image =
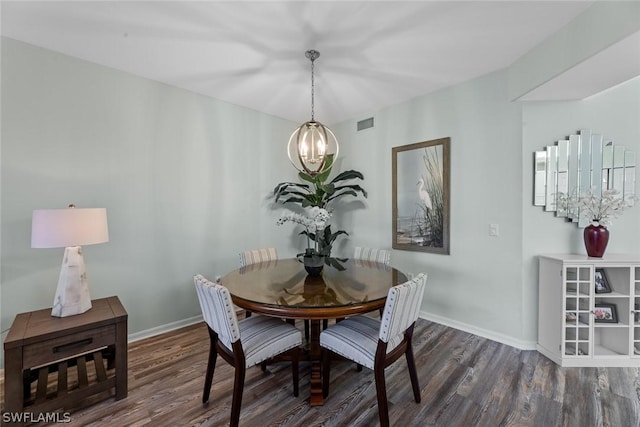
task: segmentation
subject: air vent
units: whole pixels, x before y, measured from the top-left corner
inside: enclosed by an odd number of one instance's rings
[[[370,128],[374,127],[374,119],[375,118],[371,117],[357,122],[357,131],[361,131]]]

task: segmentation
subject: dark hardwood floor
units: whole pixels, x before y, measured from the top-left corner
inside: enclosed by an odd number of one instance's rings
[[[640,426],[640,370],[633,368],[561,368],[535,351],[524,351],[434,323],[419,319],[414,335],[414,350],[423,400],[419,405],[413,401],[406,363],[401,359],[386,371],[391,423],[396,426],[577,426],[606,426],[619,427]],[[234,374],[229,365],[219,358],[209,403],[200,403],[209,344],[205,325],[201,323],[130,344],[129,351],[129,393],[127,398],[117,402],[111,398],[71,412],[71,426],[228,426]],[[323,407],[310,407],[307,401],[309,392],[309,364],[302,362],[300,369],[300,398],[293,397],[289,364],[283,362],[269,365],[266,373],[255,367],[247,371],[240,426],[375,426],[378,422],[373,373],[365,368],[359,373],[353,363],[333,362],[330,394]]]

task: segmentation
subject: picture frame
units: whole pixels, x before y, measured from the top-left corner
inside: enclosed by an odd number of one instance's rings
[[[604,269],[602,268],[595,268],[594,279],[595,293],[611,293],[612,291],[610,284]]]
[[[450,251],[450,137],[436,139],[392,148],[392,248],[402,250],[428,252],[448,255]]]
[[[594,307],[594,314],[596,323],[618,323],[617,308],[615,304],[609,303],[596,303]]]

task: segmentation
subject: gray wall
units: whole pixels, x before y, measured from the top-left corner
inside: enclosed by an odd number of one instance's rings
[[[428,272],[429,278],[423,309],[429,318],[464,328],[473,325],[502,340],[523,346],[522,338],[522,232],[521,149],[521,105],[508,101],[506,72],[500,72],[374,113],[375,128],[355,133],[355,121],[344,123],[337,129],[342,138],[344,158],[365,174],[370,197],[368,201],[369,209],[356,211],[347,228],[353,231],[351,242],[390,248],[392,238],[391,147],[451,136],[451,209],[450,230],[451,252],[449,256],[416,252],[392,251],[392,264],[410,273]],[[488,233],[490,223],[499,223],[500,233],[499,237],[490,237]]]
[[[238,267],[238,251],[269,244],[277,247],[283,255],[295,253],[290,230],[277,229],[275,222],[280,213],[273,210],[267,196],[277,182],[296,178],[283,149],[295,124],[284,120],[15,41],[2,38],[2,152],[1,177],[2,227],[2,330],[6,332],[17,313],[51,306],[64,249],[30,249],[31,212],[38,208],[63,208],[73,202],[79,207],[107,207],[110,239],[109,243],[84,247],[91,297],[118,295],[129,312],[129,331],[134,333],[199,315],[199,311],[191,277],[198,272],[212,277]]]

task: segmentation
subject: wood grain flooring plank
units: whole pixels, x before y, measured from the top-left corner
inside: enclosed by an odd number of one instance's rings
[[[505,346],[498,349],[496,356],[495,364],[484,369],[480,376],[482,377],[481,382],[486,385],[482,389],[487,390],[483,397],[476,392],[471,395],[472,399],[479,404],[482,408],[480,415],[474,422],[476,426],[497,426],[508,425],[510,415],[515,409],[516,393],[519,377],[518,373],[519,369],[519,350]]]
[[[588,425],[602,426],[602,419],[600,407],[600,395],[596,384],[597,372],[595,368],[565,368],[565,391],[562,408],[562,425],[565,427],[580,427]],[[565,392],[570,389],[572,392]]]

